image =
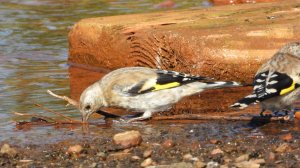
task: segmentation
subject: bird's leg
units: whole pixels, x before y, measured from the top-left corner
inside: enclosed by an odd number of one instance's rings
[[[295,114],[296,110],[294,108],[290,110],[289,115],[289,120],[292,121],[294,120],[295,116]]]
[[[151,118],[152,114],[152,112],[151,111],[148,111],[144,112],[142,116],[131,119],[126,122],[130,123],[135,121],[139,121]]]
[[[265,117],[265,115],[263,114],[265,111],[264,107],[263,109],[262,107],[260,114],[261,117]]]
[[[289,112],[288,110],[280,110],[278,111],[272,111],[272,117],[278,117],[287,116]]]

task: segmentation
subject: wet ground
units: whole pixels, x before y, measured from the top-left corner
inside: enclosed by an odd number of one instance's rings
[[[72,25],[81,18],[161,10],[156,5],[161,1],[138,1],[138,3],[121,1],[69,1],[59,2],[50,0],[46,1],[2,1],[0,8],[1,21],[0,28],[0,88],[0,147],[8,143],[15,152],[0,151],[0,167],[43,167],[139,167],[148,157],[148,165],[167,165],[182,162],[180,167],[197,166],[216,167],[222,165],[242,167],[258,166],[267,167],[296,167],[300,164],[299,135],[299,121],[286,122],[259,123],[224,121],[154,121],[129,124],[115,122],[106,124],[103,119],[96,116],[91,120],[98,125],[82,126],[75,125],[33,126],[19,126],[15,123],[22,120],[29,121],[28,117],[17,117],[12,115],[12,111],[46,115],[44,111],[31,104],[37,102],[71,117],[79,119],[80,115],[76,108],[65,107],[63,102],[48,95],[45,90],[49,89],[61,95],[69,95],[76,99],[84,88],[103,74],[98,70],[88,70],[71,68],[66,64],[67,56],[67,34]],[[223,91],[209,92],[191,97],[176,105],[177,110],[161,114],[168,115],[181,113],[216,113],[229,114],[228,107],[234,100],[247,94],[250,88],[226,91],[227,99]],[[112,138],[114,134],[135,129],[140,132],[143,139],[141,144],[132,148],[123,149],[113,143]],[[187,3],[176,1],[176,8],[191,8],[204,6],[202,2],[194,1]],[[78,152],[68,154],[68,147],[79,144],[83,149]],[[206,96],[211,96],[209,100],[215,100],[220,106],[212,106],[204,100],[198,101]],[[258,111],[257,106],[245,111],[252,114]],[[145,150],[151,152],[145,156]],[[186,107],[194,107],[186,111]]]
[[[61,128],[57,128],[57,131],[48,132],[47,135],[43,134],[38,138],[25,137],[30,143],[21,145],[17,143],[9,142],[13,148],[17,151],[17,155],[0,154],[0,165],[6,167],[22,166],[37,167],[45,165],[50,167],[139,167],[147,158],[151,158],[150,165],[168,165],[176,163],[183,162],[184,167],[202,165],[210,166],[208,165],[226,165],[230,167],[237,165],[240,167],[260,166],[265,167],[297,167],[300,161],[299,140],[299,123],[281,123],[279,122],[271,123],[258,127],[245,122],[193,122],[189,121],[186,123],[177,121],[175,122],[157,122],[149,124],[144,123],[134,124],[129,124],[115,123],[111,126],[92,126],[87,130],[80,133],[73,129],[81,129],[72,127]],[[137,130],[141,132],[143,141],[139,146],[127,149],[123,149],[116,145],[111,141],[114,134],[127,130]],[[55,143],[49,143],[49,139],[58,132],[65,139]],[[68,147],[79,144],[82,148],[78,153],[68,153]],[[144,156],[149,150],[151,154]],[[36,131],[40,128],[30,128]],[[53,126],[48,128],[53,130]]]

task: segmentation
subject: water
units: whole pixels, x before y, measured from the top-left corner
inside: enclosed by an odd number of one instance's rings
[[[99,1],[93,0],[69,0],[65,1],[49,0],[1,0],[0,11],[0,106],[0,141],[7,140],[14,138],[23,142],[33,134],[40,135],[49,135],[49,132],[60,135],[66,135],[60,130],[54,130],[51,128],[36,128],[26,131],[18,131],[15,127],[15,122],[29,119],[12,115],[11,111],[40,114],[46,115],[44,111],[32,105],[35,102],[42,104],[54,110],[62,112],[67,115],[79,118],[79,112],[74,109],[65,107],[63,102],[50,96],[46,92],[47,88],[64,95],[69,95],[69,83],[68,66],[66,62],[68,54],[67,34],[74,23],[84,18],[113,15],[156,11],[169,9],[161,9],[154,5],[162,2],[159,0],[140,0],[136,1],[114,0]],[[209,5],[209,3],[196,0],[192,0],[185,2],[177,0],[174,8],[178,9],[185,8],[195,8]]]

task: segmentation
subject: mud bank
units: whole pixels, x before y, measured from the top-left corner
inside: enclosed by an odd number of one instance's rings
[[[259,66],[269,58],[283,45],[288,42],[300,40],[300,24],[299,20],[300,10],[300,1],[288,0],[283,2],[248,4],[229,6],[221,6],[204,9],[183,10],[143,14],[125,15],[84,19],[76,23],[69,34],[69,63],[84,66],[100,67],[109,70],[127,66],[144,66],[156,68],[168,69],[198,75],[212,76],[217,79],[240,81],[247,84],[252,83],[253,76]]]

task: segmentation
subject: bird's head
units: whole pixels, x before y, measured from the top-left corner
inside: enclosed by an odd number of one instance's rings
[[[300,42],[291,42],[293,43],[289,43],[282,47],[279,52],[290,54],[298,57],[299,59],[300,57]]]
[[[89,119],[90,115],[97,111],[101,108],[105,106],[105,101],[104,99],[102,90],[99,83],[94,83],[94,84],[85,89],[82,93],[80,97],[80,99],[79,108],[82,115],[82,121],[85,122]]]

